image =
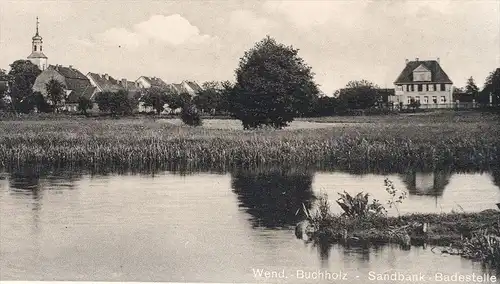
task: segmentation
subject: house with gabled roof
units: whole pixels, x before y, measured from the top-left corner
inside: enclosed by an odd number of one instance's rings
[[[130,98],[136,97],[140,93],[140,89],[136,82],[130,81],[124,78],[120,80],[118,80],[110,76],[107,73],[103,74],[99,74],[91,72],[87,73],[87,77],[90,81],[92,85],[97,89],[92,97],[92,100],[96,94],[100,92],[110,92],[127,91]]]
[[[406,65],[394,83],[395,87],[395,95],[390,99],[396,104],[405,106],[409,105],[412,100],[419,101],[422,108],[448,108],[453,107],[453,83],[441,66],[439,59],[435,60],[429,60],[421,61],[417,58],[413,61],[406,60]]]
[[[164,82],[161,78],[144,76],[140,76],[136,81],[138,87],[142,89],[147,89],[153,87],[157,87],[166,90],[169,88],[168,84]]]
[[[91,84],[87,77],[78,70],[72,67],[73,66],[66,67],[59,65],[49,65],[36,79],[32,89],[35,92],[40,92],[49,103],[51,103],[46,89],[46,85],[50,80],[54,79],[60,82],[64,87],[65,91],[65,95],[62,101],[62,109],[69,111],[77,111],[77,104],[80,97],[84,97],[90,99],[96,90]]]
[[[177,94],[187,93],[191,95],[192,96],[196,96],[202,89],[196,82],[190,81],[182,81],[181,83],[177,84],[171,84],[173,87]]]

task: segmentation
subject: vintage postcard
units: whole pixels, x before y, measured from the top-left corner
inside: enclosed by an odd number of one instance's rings
[[[500,283],[500,0],[389,0],[385,1],[343,0],[244,0],[107,0],[0,0],[0,282],[25,281],[208,283]]]

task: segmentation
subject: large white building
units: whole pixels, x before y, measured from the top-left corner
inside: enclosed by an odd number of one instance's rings
[[[395,87],[395,95],[389,99],[397,105],[401,105],[405,106],[409,105],[412,99],[420,102],[422,108],[449,108],[454,106],[453,97],[453,83],[448,76],[440,66],[439,59],[435,60],[420,61],[418,58],[414,61],[410,61],[406,60],[406,66],[394,83]]]
[[[43,42],[42,38],[39,34],[38,28],[39,24],[38,17],[36,19],[36,32],[35,36],[32,37],[32,53],[26,58],[34,64],[38,66],[40,70],[44,71],[48,66],[47,64],[48,58],[44,55],[43,50]]]

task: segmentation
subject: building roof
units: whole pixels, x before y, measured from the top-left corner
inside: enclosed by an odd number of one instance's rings
[[[79,79],[88,81],[88,78],[82,73],[78,70],[72,67],[73,66],[66,67],[59,65],[49,65],[48,69],[52,69],[56,71],[61,75],[66,78]]]
[[[110,76],[106,74],[102,75],[95,73],[93,73],[89,72],[88,74],[93,80],[97,86],[101,91],[117,91],[123,89],[121,86],[119,81]]]
[[[43,54],[43,52],[38,51],[34,51],[26,58],[42,58],[47,59],[48,57]]]
[[[186,89],[182,83],[177,84],[175,83],[171,84],[171,85],[176,92],[177,94],[188,93],[189,93],[187,89]]]
[[[190,89],[192,89],[197,93],[203,89],[195,82],[191,81],[186,81],[184,82],[192,88]]]
[[[88,99],[90,99],[96,88],[90,85],[84,89],[80,89],[77,91],[72,90],[65,100],[68,103],[78,103],[78,101],[80,97],[84,97]]]
[[[89,98],[94,93],[94,88],[91,84],[88,78],[75,68],[71,67],[66,67],[58,65],[49,65],[48,69],[54,70],[58,73],[65,78],[65,85],[66,89],[71,91],[65,100],[68,102],[77,102],[78,98],[83,96]]]
[[[161,88],[162,89],[169,89],[168,84],[167,84],[160,78],[155,77],[141,76],[143,78],[152,86]]]
[[[441,67],[439,63],[435,60],[428,60],[426,61],[409,61],[399,76],[394,83],[396,84],[413,83],[413,71],[417,68],[422,65],[430,71],[431,71],[431,82],[438,83],[453,83],[448,76]]]

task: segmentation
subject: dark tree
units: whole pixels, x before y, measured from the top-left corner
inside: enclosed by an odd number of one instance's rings
[[[115,115],[118,114],[125,115],[132,114],[134,109],[135,109],[137,102],[134,98],[130,98],[128,92],[126,91],[120,90],[120,91],[112,93],[111,99],[110,110],[111,114]]]
[[[229,103],[233,116],[241,121],[245,129],[258,127],[262,125],[270,125],[276,128],[286,127],[294,118],[306,112],[319,92],[317,86],[313,80],[313,74],[310,67],[298,56],[298,50],[278,43],[272,38],[268,36],[259,42],[242,57],[236,70],[236,84],[229,98]]]
[[[47,92],[48,97],[51,102],[52,103],[54,112],[58,109],[58,106],[63,99],[64,97],[65,87],[62,83],[57,80],[53,79],[52,79],[48,82],[47,82],[45,87]]]
[[[95,100],[98,106],[100,111],[104,112],[108,112],[114,116],[119,114],[124,115],[132,113],[137,103],[137,100],[133,98],[129,98],[128,92],[121,90],[117,92],[102,92],[97,95]]]
[[[9,76],[10,95],[13,107],[15,111],[19,110],[24,112],[32,110],[34,106],[30,106],[27,99],[32,93],[32,88],[36,79],[41,72],[39,68],[31,62],[27,60],[15,60],[10,66],[11,68],[8,74]]]
[[[465,90],[464,90],[468,97],[470,97],[475,100],[478,101],[479,97],[479,89],[475,83],[473,77],[470,77],[467,81],[465,88]]]
[[[2,98],[7,94],[8,88],[9,77],[5,71],[6,70],[0,69],[0,98]]]
[[[181,120],[186,124],[192,126],[201,126],[202,124],[202,120],[199,111],[194,104],[186,104],[182,107],[181,116]]]
[[[490,73],[485,82],[484,87],[480,94],[480,102],[484,104],[488,104],[489,102],[489,97],[491,93],[492,99],[493,106],[494,105],[500,105],[500,68],[497,68],[496,70]]]
[[[221,109],[222,89],[220,82],[210,81],[212,82],[206,82],[202,84],[202,90],[198,92],[196,96],[193,99],[193,103],[203,112],[207,112],[214,115],[216,111]]]
[[[191,103],[192,97],[191,99],[191,95],[187,93],[183,93],[179,94],[171,92],[168,92],[166,97],[166,101],[168,106],[171,110],[172,112],[178,108],[182,108],[187,104]]]
[[[47,103],[46,99],[41,92],[34,92],[28,99],[33,106],[39,111],[37,112],[45,112],[43,113],[53,112],[54,110],[53,106]]]
[[[5,70],[1,69],[0,70],[0,110],[7,110],[9,104],[6,96],[8,91],[8,86],[9,78]]]
[[[89,109],[92,109],[93,105],[92,101],[89,99],[85,97],[80,97],[78,100],[78,104],[77,108],[82,114],[87,115]]]
[[[112,93],[110,92],[98,92],[100,93],[96,94],[95,101],[98,106],[99,110],[102,112],[109,112],[110,110],[110,98]]]
[[[331,116],[335,114],[337,109],[339,105],[338,99],[335,97],[330,97],[325,95],[325,96],[318,97],[314,102],[313,109],[310,115],[311,116]]]
[[[152,87],[148,89],[147,89],[145,94],[142,100],[144,102],[144,106],[149,107],[151,107],[159,114],[164,111],[164,106],[167,102],[167,93],[160,88],[156,87]]]
[[[341,104],[350,109],[367,109],[375,106],[382,99],[378,91],[377,92],[378,87],[372,83],[366,80],[361,80],[359,81],[350,81],[344,89],[339,90],[336,94]]]

